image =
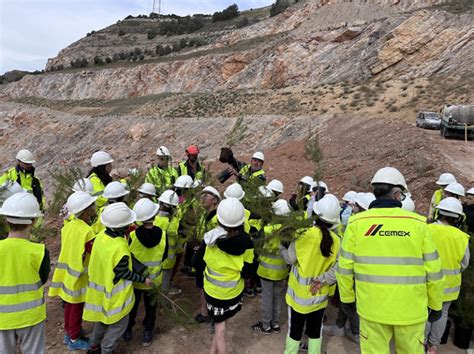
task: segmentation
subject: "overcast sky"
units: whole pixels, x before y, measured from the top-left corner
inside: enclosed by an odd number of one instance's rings
[[[85,36],[87,32],[100,29],[117,22],[129,15],[147,14],[151,12],[153,0],[0,0],[0,74],[13,69],[28,70],[32,71],[43,69],[48,58],[56,56],[60,50],[75,41]],[[262,7],[271,4],[274,0],[162,0],[162,14],[172,13],[180,15],[186,15],[196,13],[211,13],[221,10],[234,3],[238,4],[240,10]]]

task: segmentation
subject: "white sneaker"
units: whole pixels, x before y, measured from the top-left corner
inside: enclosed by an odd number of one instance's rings
[[[341,337],[345,336],[344,331],[344,327],[340,328],[336,325],[335,324],[333,325],[323,326],[323,334],[325,334],[331,336],[336,336]]]

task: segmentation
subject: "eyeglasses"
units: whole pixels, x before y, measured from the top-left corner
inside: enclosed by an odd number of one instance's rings
[[[401,198],[399,199],[402,201],[404,201],[406,198],[407,197],[406,194],[405,194],[400,190],[399,190]]]

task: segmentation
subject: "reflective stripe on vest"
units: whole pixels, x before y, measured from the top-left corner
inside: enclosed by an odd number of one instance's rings
[[[86,292],[87,288],[82,288],[78,290],[74,291],[66,287],[64,283],[58,282],[52,282],[50,286],[50,288],[60,289],[70,296],[73,297],[78,297],[86,294]]]
[[[287,265],[283,264],[272,264],[265,262],[261,260],[260,259],[259,264],[266,268],[274,270],[285,270],[287,269]]]
[[[104,286],[97,284],[93,282],[89,281],[88,286],[90,288],[103,293],[108,299],[112,298],[113,296],[126,289],[127,287],[132,285],[132,282],[128,280],[124,280],[122,283],[114,287],[111,292],[107,291]]]
[[[40,298],[42,299],[31,300],[33,301],[24,302],[20,304],[10,305],[0,305],[0,313],[11,313],[28,310],[38,307],[42,306],[44,303],[44,298]]]
[[[296,303],[302,306],[311,306],[321,304],[328,300],[328,295],[318,296],[314,296],[310,298],[305,299],[297,296],[292,288],[288,288],[287,293],[293,300]]]
[[[295,277],[295,278],[299,284],[307,286],[312,284],[313,278],[314,277],[302,277],[299,273],[296,266],[292,266],[292,272]]]
[[[459,292],[461,287],[459,286],[451,288],[445,288],[444,291],[445,294],[452,293],[454,293]]]
[[[122,306],[107,311],[101,306],[99,306],[88,303],[85,304],[84,308],[90,311],[102,313],[104,316],[109,317],[119,314],[130,305],[132,304],[134,300],[134,296],[129,296]]]
[[[427,278],[431,280],[437,280],[442,279],[443,275],[441,272],[435,273],[427,273],[427,276],[390,276],[374,275],[362,274],[355,272],[355,280],[373,283],[386,284],[401,284],[405,285],[412,284],[426,284]]]
[[[215,285],[221,287],[228,288],[232,288],[236,287],[239,283],[239,281],[222,281],[212,278],[207,274],[205,274],[206,280]]]
[[[14,294],[24,292],[39,290],[41,288],[42,284],[40,281],[39,282],[32,284],[23,284],[12,286],[0,286],[0,293],[1,295],[8,294]]]
[[[76,278],[79,278],[83,273],[76,271],[68,266],[67,264],[63,263],[57,263],[57,264],[56,268],[60,269],[64,269],[65,270],[72,276]],[[83,272],[86,273],[86,272],[87,271]]]
[[[461,273],[461,269],[442,269],[443,274],[446,276],[452,275],[456,275]]]

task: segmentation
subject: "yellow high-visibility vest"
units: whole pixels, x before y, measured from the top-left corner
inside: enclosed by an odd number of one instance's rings
[[[91,227],[81,219],[73,218],[65,224],[61,231],[61,250],[49,290],[49,297],[58,296],[64,301],[70,303],[84,303],[88,279],[88,267],[90,258],[90,254],[85,252],[85,244],[95,238],[95,235]]]
[[[207,245],[205,250],[204,259],[206,266],[204,273],[204,289],[205,293],[214,298],[222,300],[228,300],[236,297],[241,294],[244,288],[244,282],[241,276],[241,271],[244,265],[244,262],[253,263],[254,253],[253,249],[246,249],[244,253],[238,256],[231,255],[220,250],[217,245],[211,246]]]
[[[330,231],[333,242],[331,249],[331,253],[329,257],[325,257],[321,254],[320,245],[322,238],[322,233],[319,228],[313,226],[302,232],[295,242],[295,248],[297,263],[293,265],[290,274],[286,299],[287,304],[297,312],[303,314],[311,313],[327,306],[330,289],[329,285],[323,285],[320,290],[316,295],[312,295],[310,290],[311,284],[314,278],[321,275],[330,269],[334,265],[336,261],[340,243],[339,237]]]
[[[373,322],[394,325],[409,325],[427,321],[427,309],[440,310],[442,305],[443,291],[443,275],[441,271],[441,263],[436,246],[426,223],[426,217],[396,207],[394,208],[374,208],[351,216],[343,238],[336,276],[342,303],[351,303],[357,300],[357,311],[361,317]]]
[[[274,232],[281,228],[281,225],[270,225],[265,227],[264,228],[265,238],[269,238],[265,242],[263,248],[264,253],[258,256],[258,262],[257,275],[265,279],[276,281],[282,280],[288,278],[289,267],[281,256],[279,251],[280,239],[276,237],[271,237]]]
[[[92,322],[101,322],[105,324],[112,324],[117,322],[127,315],[133,307],[134,301],[134,295],[132,281],[120,279],[117,283],[113,282],[115,276],[114,269],[124,256],[129,256],[129,269],[132,270],[132,261],[131,255],[127,241],[122,237],[110,237],[103,231],[96,237],[92,251],[89,267],[89,279],[83,315],[84,320]]]
[[[265,176],[265,171],[262,169],[255,171],[251,172],[251,164],[247,164],[242,167],[239,172],[244,178],[246,182],[250,181],[254,181],[256,179],[260,176]]]
[[[105,186],[95,172],[94,172],[88,177],[93,186],[94,190],[93,196],[94,196],[98,197],[96,201],[96,205],[98,208],[103,206],[107,203],[107,199],[102,196],[102,194],[105,188]]]
[[[437,211],[436,207],[444,197],[444,190],[442,187],[434,192],[432,197],[431,199],[429,211],[428,218],[433,219],[435,218],[436,212]]]
[[[43,286],[39,274],[40,267],[45,254],[45,245],[31,242],[29,240],[16,238],[8,238],[0,241],[0,258],[2,261],[2,271],[0,275],[0,330],[9,330],[23,328],[38,324],[46,319],[46,310],[43,292]]]
[[[2,185],[8,181],[14,182],[18,182],[24,190],[25,190],[29,193],[33,193],[33,175],[22,171],[17,171],[17,167],[13,167],[8,169],[4,174],[0,176],[0,185]],[[38,182],[39,182],[39,186],[41,190],[41,198],[36,197],[39,198],[38,203],[40,204],[40,208],[43,210],[46,205],[46,201],[44,191],[44,189],[40,180],[37,176],[35,176]]]
[[[171,166],[165,167],[167,168],[163,168],[156,166],[154,166],[149,169],[146,176],[145,181],[150,183],[154,185],[158,195],[168,188],[172,187],[174,183],[178,177],[177,171]]]
[[[469,235],[458,229],[452,226],[440,224],[429,224],[428,226],[438,250],[441,261],[442,271],[444,275],[444,291],[443,302],[456,300],[458,298],[462,280],[461,273],[461,262],[465,254],[465,252],[469,242]]]
[[[162,233],[160,241],[155,247],[149,248],[143,246],[136,235],[136,230],[130,233],[131,240],[130,249],[131,253],[142,263],[146,266],[149,273],[147,277],[153,280],[155,286],[160,286],[162,283],[163,274],[162,273],[162,259],[165,251],[167,239],[166,231],[162,229]],[[152,289],[140,283],[134,283],[134,288],[145,290]]]
[[[157,215],[154,220],[154,225],[159,227],[163,230],[166,235],[168,246],[168,252],[166,260],[163,262],[162,269],[172,269],[176,262],[176,255],[178,247],[178,231],[180,219],[176,216],[169,216]]]
[[[202,164],[198,163],[198,165],[196,173],[195,172],[194,180],[200,180],[202,181],[204,177],[205,170]],[[186,161],[182,161],[184,162],[179,163],[178,168],[178,172],[179,176],[188,175],[189,175],[188,168],[186,164]]]

